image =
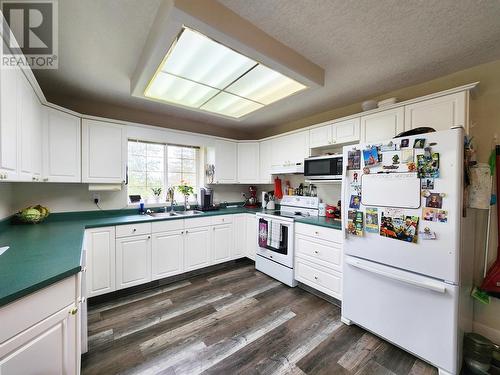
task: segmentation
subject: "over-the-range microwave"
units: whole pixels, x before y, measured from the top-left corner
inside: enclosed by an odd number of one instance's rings
[[[304,177],[309,180],[338,180],[342,179],[343,163],[343,159],[342,154],[338,154],[334,155],[327,155],[312,157],[308,158],[304,160]]]

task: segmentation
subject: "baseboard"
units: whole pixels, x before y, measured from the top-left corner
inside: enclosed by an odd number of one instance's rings
[[[473,332],[480,334],[486,337],[491,340],[495,343],[499,344],[500,342],[500,330],[491,327],[481,323],[474,321],[473,324]]]

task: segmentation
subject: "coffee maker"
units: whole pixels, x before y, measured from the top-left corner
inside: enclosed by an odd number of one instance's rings
[[[213,210],[215,207],[213,203],[213,189],[207,188],[200,188],[200,210],[205,211],[209,210]]]

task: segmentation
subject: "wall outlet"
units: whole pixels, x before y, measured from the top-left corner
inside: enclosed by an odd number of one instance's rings
[[[100,200],[100,194],[98,193],[93,193],[93,202],[96,204],[98,204]]]

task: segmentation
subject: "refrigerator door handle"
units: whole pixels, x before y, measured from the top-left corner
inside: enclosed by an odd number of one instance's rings
[[[349,258],[344,261],[348,264],[355,267],[378,275],[411,285],[441,293],[446,293],[446,288],[442,283],[430,281],[421,281],[405,277],[404,276],[384,271],[384,270],[371,267],[367,265],[360,261],[355,260],[351,258]]]

